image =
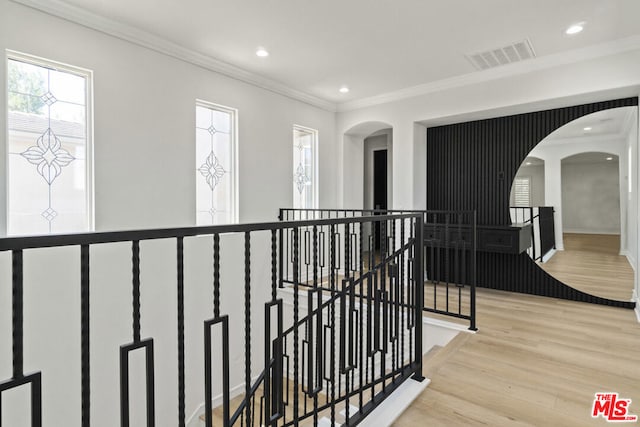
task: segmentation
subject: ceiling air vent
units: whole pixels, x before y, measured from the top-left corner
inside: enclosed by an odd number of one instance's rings
[[[492,49],[485,51],[465,55],[478,70],[483,70],[500,66],[533,58],[536,56],[530,41],[526,38],[524,41],[518,42],[499,48]]]

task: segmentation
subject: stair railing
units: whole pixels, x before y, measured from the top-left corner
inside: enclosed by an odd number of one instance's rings
[[[424,265],[424,311],[446,317],[468,321],[470,330],[477,330],[476,321],[476,279],[477,223],[475,211],[435,211],[372,209],[305,209],[285,208],[280,210],[279,218],[284,221],[335,218],[355,218],[374,215],[421,214],[423,226],[423,259],[419,261]],[[386,252],[391,248],[397,248],[397,240],[402,240],[402,230],[391,223],[379,222],[363,227],[364,243],[367,265],[375,265],[376,261],[384,258]],[[281,254],[280,283],[284,285],[291,283],[291,269],[288,264],[292,258],[290,234],[283,230],[279,236]],[[352,266],[338,266],[341,274],[353,273],[358,270]],[[302,282],[308,281],[312,272],[308,269],[301,272]],[[320,264],[321,275],[326,274],[326,265]]]
[[[512,223],[527,224],[532,224],[531,235],[532,246],[526,250],[528,254],[534,261],[543,261],[545,256],[553,249],[555,249],[555,232],[554,211],[553,207],[538,206],[534,207],[510,207],[510,215]]]
[[[51,370],[38,369],[38,362],[49,355],[31,353],[35,324],[41,325],[45,318],[26,303],[25,294],[36,294],[45,284],[31,280],[45,265],[35,265],[30,261],[61,247],[77,247],[79,254],[65,252],[70,265],[77,265],[79,280],[79,366],[65,364],[56,367],[70,379],[79,370],[79,418],[81,427],[116,425],[111,413],[100,412],[91,396],[118,394],[120,426],[139,425],[155,426],[160,411],[174,405],[176,426],[184,427],[193,408],[186,399],[204,401],[202,419],[206,426],[298,425],[303,419],[312,419],[315,426],[325,416],[333,421],[342,416],[347,424],[356,425],[409,376],[422,380],[422,273],[422,214],[408,214],[267,223],[6,238],[0,239],[0,251],[11,255],[11,377],[0,383],[0,394],[30,385],[30,414],[19,414],[9,425],[17,425],[29,418],[32,426],[41,427],[45,415],[50,426],[59,422],[42,407],[62,406],[67,413],[73,411],[68,381],[55,382]],[[122,250],[129,252],[131,340],[111,348],[94,333],[94,326],[105,327],[91,309],[102,304],[91,295],[106,279],[92,275],[92,258],[101,256],[105,245],[122,256]],[[159,330],[160,338],[149,333],[155,283],[144,279],[159,265],[151,263],[150,241],[172,242],[175,267],[175,350],[169,348],[171,331]],[[364,229],[379,223],[400,229],[391,248],[385,248],[383,257],[368,263],[362,242]],[[118,356],[119,391],[108,388],[103,378],[92,375],[92,363],[111,354]],[[292,235],[291,277],[283,276],[278,235]],[[189,301],[211,298],[210,314],[194,322]],[[176,374],[158,369],[157,358],[174,350],[177,357]],[[132,371],[139,365],[129,363],[131,354],[143,352],[143,380]],[[198,286],[205,271],[193,266],[210,265],[209,287]],[[231,288],[241,290],[242,309],[238,310],[240,301],[229,301]],[[131,391],[144,386],[144,401],[137,405]],[[68,301],[50,301],[62,310],[73,310]],[[199,345],[184,338],[196,331],[203,340]],[[132,411],[144,414],[145,424],[132,422]],[[204,375],[201,385],[188,379],[201,369]],[[242,357],[231,341],[241,336]],[[175,381],[175,391],[157,387]],[[284,277],[291,278],[291,286],[282,288]],[[301,271],[313,270],[311,282]],[[72,354],[67,342],[56,343]],[[201,251],[203,239],[209,242],[207,251]],[[117,272],[123,266],[114,264],[108,270]],[[114,313],[113,321],[128,313]],[[345,415],[335,413],[344,404]],[[202,345],[202,354],[191,349]],[[0,407],[0,424],[4,408]]]

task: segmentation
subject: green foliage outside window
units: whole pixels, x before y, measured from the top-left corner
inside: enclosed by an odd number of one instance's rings
[[[10,65],[8,72],[8,105],[9,111],[28,113],[40,115],[44,114],[43,108],[46,105],[40,97],[46,92],[46,84],[44,76],[41,73],[35,72],[20,66]]]

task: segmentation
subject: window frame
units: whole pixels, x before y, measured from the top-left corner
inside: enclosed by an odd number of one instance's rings
[[[306,132],[312,134],[312,163],[313,167],[311,191],[312,189],[312,206],[303,208],[304,209],[317,209],[319,206],[319,180],[318,155],[319,131],[316,129],[300,125],[294,123],[292,127],[292,139],[293,147],[295,147],[295,135],[296,131]],[[295,168],[292,172],[292,178],[295,174]],[[293,195],[295,199],[295,193]]]
[[[231,163],[233,170],[230,175],[231,185],[231,211],[229,224],[235,224],[239,223],[239,163],[238,159],[239,141],[239,131],[238,127],[239,117],[239,110],[235,108],[197,98],[195,104],[195,108],[200,107],[229,114],[231,117],[231,145],[230,151],[231,155]],[[198,219],[197,200],[196,198],[194,208],[194,224],[197,226],[208,226],[204,224],[198,224]],[[194,133],[193,142],[197,145],[196,126],[196,116],[194,113],[194,123],[193,127]],[[196,159],[196,179],[198,179],[198,164],[200,159]],[[194,151],[198,151],[197,150],[194,144]],[[210,225],[219,225],[217,224],[207,224]]]
[[[5,187],[5,234],[9,236],[10,200],[11,185],[9,174],[9,167],[10,159],[8,147],[9,141],[9,87],[8,82],[10,61],[17,61],[52,70],[76,75],[85,79],[85,115],[86,122],[85,137],[85,197],[87,226],[87,230],[79,230],[75,232],[95,232],[95,190],[94,167],[94,142],[93,71],[88,69],[64,63],[17,51],[6,49],[4,65],[5,74],[4,83],[5,132],[4,159],[5,171],[4,175]],[[21,234],[11,236],[21,236]]]
[[[514,178],[514,207],[531,207],[532,203],[532,193],[531,189],[532,181],[531,176],[522,176]],[[528,200],[526,205],[518,205],[518,180],[526,181],[527,185],[527,192]]]

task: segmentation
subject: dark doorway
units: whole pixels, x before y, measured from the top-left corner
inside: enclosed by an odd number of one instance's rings
[[[373,204],[375,209],[380,209],[384,210],[388,209],[387,200],[387,149],[383,150],[377,150],[373,152],[374,157],[373,166]],[[375,236],[374,240],[376,249],[380,249],[380,223],[376,223]]]

